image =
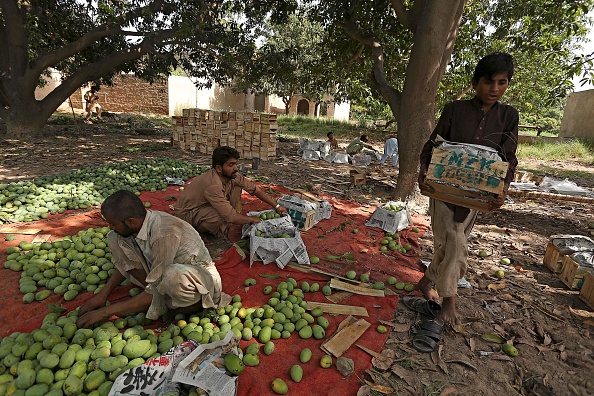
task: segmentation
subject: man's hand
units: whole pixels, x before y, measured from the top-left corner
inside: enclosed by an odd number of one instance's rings
[[[288,214],[287,209],[282,206],[279,206],[276,210],[276,212],[282,216],[283,215]]]
[[[256,216],[250,216],[248,217],[252,220],[251,223],[252,224],[258,223],[263,220],[260,217]]]
[[[81,316],[89,312],[95,311],[95,310],[104,306],[105,304],[105,299],[103,299],[101,295],[97,294],[98,295],[95,295],[84,303],[79,309],[79,316]]]
[[[76,324],[79,328],[84,328],[89,327],[98,322],[108,319],[111,315],[107,314],[104,309],[97,309],[86,313],[78,317]]]
[[[425,180],[427,175],[428,166],[423,164],[422,166],[421,164],[420,171],[418,177],[418,184],[421,191],[427,191],[431,189],[425,184]]]

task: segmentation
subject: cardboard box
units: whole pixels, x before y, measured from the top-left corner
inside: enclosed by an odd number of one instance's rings
[[[434,148],[425,183],[430,187],[431,191],[422,191],[424,195],[444,201],[484,212],[491,212],[491,203],[497,195],[503,192],[505,178],[509,163],[477,155]]]
[[[563,265],[562,261],[565,256],[564,254],[561,254],[561,250],[550,242],[547,245],[544,258],[543,259],[543,264],[550,270],[554,273],[559,273],[562,271]]]
[[[331,218],[332,208],[328,201],[320,199],[313,195],[306,192],[299,192],[293,195],[286,195],[280,198],[277,202],[281,205],[286,208],[293,221],[293,224],[297,227],[305,231],[310,229],[321,220]]]
[[[315,224],[315,219],[316,213],[315,209],[305,210],[301,207],[297,206],[293,206],[293,204],[289,204],[285,201],[281,201],[282,197],[278,202],[278,203],[285,207],[292,220],[294,226],[304,231],[311,229]]]
[[[594,311],[594,275],[591,273],[587,273],[584,277],[583,285],[581,287],[579,296],[581,300],[589,306]]]
[[[572,255],[565,255],[562,260],[562,270],[559,277],[564,284],[569,288],[574,290],[581,289],[586,275],[588,273],[594,274],[594,266],[588,263],[584,264],[579,262],[579,258]]]
[[[350,180],[351,184],[355,186],[360,185],[365,185],[366,183],[366,176],[365,172],[362,171],[357,169],[351,169],[349,173],[350,177]]]

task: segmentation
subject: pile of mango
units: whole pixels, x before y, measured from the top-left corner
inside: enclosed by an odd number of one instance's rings
[[[185,180],[205,172],[209,167],[200,166],[173,159],[157,159],[153,160],[112,163],[96,167],[87,167],[61,174],[40,177],[33,182],[29,181],[22,181],[11,183],[0,183],[0,223],[23,222],[29,222],[47,218],[50,214],[63,213],[69,209],[82,209],[101,204],[106,197],[120,189],[128,189],[138,194],[142,191],[150,191],[163,190],[168,186],[165,177],[178,178]]]
[[[97,292],[104,286],[114,270],[114,266],[111,260],[111,254],[107,243],[106,236],[109,231],[108,227],[81,230],[77,235],[68,236],[61,240],[33,244],[21,241],[18,246],[9,247],[6,251],[8,255],[3,267],[16,271],[22,271],[20,282],[20,291],[24,294],[23,302],[28,303],[44,300],[53,293],[62,295],[66,301],[72,300],[82,291]]]
[[[41,327],[29,333],[14,333],[0,341],[0,395],[32,396],[41,395],[85,395],[94,396],[107,395],[116,377],[123,372],[163,353],[189,339],[204,344],[222,340],[229,330],[244,341],[254,340],[246,349],[240,364],[246,366],[257,366],[260,361],[260,343],[265,356],[274,352],[274,339],[289,338],[296,332],[302,340],[310,338],[323,339],[329,323],[320,307],[306,313],[307,304],[303,290],[319,290],[319,284],[310,285],[305,282],[297,289],[297,283],[292,277],[278,284],[274,293],[271,286],[264,291],[271,296],[263,307],[244,308],[239,295],[233,296],[232,304],[216,309],[208,309],[188,317],[178,315],[173,323],[160,333],[143,327],[151,323],[142,313],[106,322],[92,330],[76,327],[78,311],[72,311],[65,315],[50,312],[43,320]],[[297,369],[293,369],[293,377],[301,379]],[[329,366],[328,358],[324,358],[322,367]],[[190,394],[197,394],[195,389]]]

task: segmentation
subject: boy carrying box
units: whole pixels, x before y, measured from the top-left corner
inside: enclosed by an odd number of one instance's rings
[[[468,100],[459,100],[446,104],[437,125],[430,138],[424,146],[420,156],[420,170],[418,181],[421,191],[426,191],[430,188],[424,183],[437,134],[449,141],[487,146],[496,149],[502,160],[508,162],[509,166],[504,182],[503,193],[498,195],[492,204],[492,210],[500,207],[503,203],[518,162],[516,156],[519,115],[517,110],[511,106],[499,103],[499,100],[505,92],[513,74],[513,59],[508,53],[496,53],[485,56],[477,63],[472,80],[472,86],[475,91],[475,98]],[[439,298],[443,299],[439,315],[446,325],[458,324],[455,300],[458,280],[465,275],[467,267],[467,239],[477,218],[477,211],[430,198],[430,213],[434,239],[434,253],[433,258],[418,286],[428,300],[439,303]]]

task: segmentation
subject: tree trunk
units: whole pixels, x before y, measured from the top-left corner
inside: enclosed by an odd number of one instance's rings
[[[11,138],[20,139],[38,136],[42,133],[47,117],[35,114],[39,112],[30,111],[27,109],[23,109],[23,110],[11,112],[5,115],[6,129],[6,138]]]
[[[466,0],[457,0],[455,7],[449,2],[438,2],[430,3],[426,6],[417,23],[414,33],[414,43],[412,48],[404,85],[398,108],[399,114],[394,114],[398,121],[399,165],[399,171],[396,188],[393,193],[393,198],[397,200],[406,200],[414,191],[418,174],[419,157],[422,147],[429,137],[434,127],[435,109],[435,97],[439,84],[452,53]]]

